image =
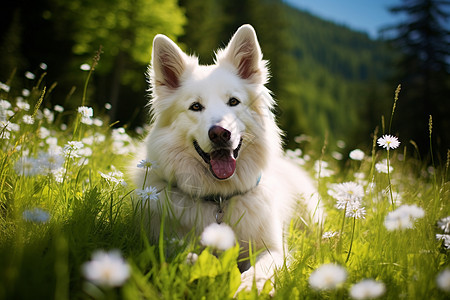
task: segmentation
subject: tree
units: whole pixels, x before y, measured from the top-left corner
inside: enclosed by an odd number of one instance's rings
[[[174,39],[182,33],[186,18],[175,0],[134,0],[130,1],[112,0],[99,0],[95,1],[81,0],[66,1],[52,0],[61,12],[63,7],[65,12],[64,20],[76,29],[73,36],[74,41],[73,52],[80,57],[86,58],[90,57],[102,46],[103,52],[100,63],[97,69],[98,74],[107,80],[110,88],[107,97],[112,105],[110,116],[115,119],[119,105],[120,88],[126,86],[136,91],[145,89],[145,80],[144,73],[150,60],[153,37],[160,32]]]
[[[449,1],[431,0],[403,0],[403,4],[389,9],[393,14],[406,14],[406,19],[397,25],[388,27],[383,31],[388,35],[387,40],[394,48],[399,50],[401,54],[397,64],[397,72],[395,78],[403,87],[397,109],[398,119],[397,123],[400,135],[405,139],[412,139],[417,143],[422,153],[426,153],[429,149],[428,124],[429,115],[433,115],[433,135],[437,137],[441,150],[445,153],[450,141],[450,102],[448,98],[450,94],[450,33],[447,21],[450,16],[448,12]]]

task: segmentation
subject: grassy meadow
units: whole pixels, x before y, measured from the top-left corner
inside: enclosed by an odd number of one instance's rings
[[[197,240],[180,240],[172,237],[148,241],[138,208],[152,199],[135,192],[135,188],[126,175],[125,167],[133,152],[138,134],[129,132],[123,128],[113,128],[107,119],[102,117],[103,108],[94,110],[85,103],[86,98],[70,100],[80,103],[74,110],[50,105],[47,100],[52,87],[44,87],[40,79],[28,72],[25,77],[34,84],[32,89],[13,89],[10,81],[0,86],[0,299],[232,299],[241,280],[237,267],[238,245],[222,252],[202,247]],[[450,295],[450,218],[450,186],[448,180],[449,159],[424,161],[408,154],[414,145],[398,136],[400,144],[385,148],[376,140],[391,129],[387,126],[377,131],[375,138],[365,141],[368,150],[352,151],[350,160],[343,140],[338,143],[338,151],[329,152],[330,144],[318,150],[305,153],[299,150],[287,151],[286,155],[310,171],[316,177],[321,198],[327,209],[327,218],[323,224],[306,226],[301,220],[294,220],[289,229],[290,264],[277,272],[274,281],[276,293],[271,297],[269,283],[259,295],[256,290],[237,294],[238,299],[280,299],[448,299]],[[432,130],[431,124],[424,124],[424,130]],[[304,139],[299,138],[299,148],[303,148]]]

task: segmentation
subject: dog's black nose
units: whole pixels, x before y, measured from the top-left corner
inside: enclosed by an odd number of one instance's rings
[[[215,125],[210,128],[208,132],[209,138],[213,143],[220,145],[225,144],[230,140],[231,136],[231,132],[224,128],[220,126]]]

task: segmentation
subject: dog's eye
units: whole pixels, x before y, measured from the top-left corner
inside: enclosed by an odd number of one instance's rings
[[[241,103],[240,102],[238,99],[237,99],[233,97],[229,99],[228,104],[228,105],[232,107],[232,106],[236,106]]]
[[[198,112],[203,110],[204,109],[203,105],[199,104],[201,103],[196,102],[192,104],[191,105],[189,108],[189,110]]]

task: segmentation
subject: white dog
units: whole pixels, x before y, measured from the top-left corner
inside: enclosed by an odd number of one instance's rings
[[[199,65],[197,58],[186,54],[173,42],[164,35],[157,35],[154,39],[151,66],[149,70],[152,98],[151,103],[152,125],[145,142],[145,154],[141,157],[156,163],[157,167],[147,173],[142,169],[134,171],[137,187],[151,186],[160,191],[159,199],[150,203],[149,230],[155,238],[159,235],[161,218],[163,210],[177,235],[184,235],[190,232],[201,233],[205,227],[214,222],[224,222],[232,226],[242,250],[243,256],[248,255],[249,241],[255,250],[262,250],[255,265],[241,264],[242,282],[240,289],[251,287],[254,279],[259,290],[273,275],[275,269],[284,263],[285,253],[284,231],[294,214],[294,209],[300,200],[317,221],[322,215],[314,184],[306,173],[284,158],[281,145],[280,130],[276,125],[272,111],[274,101],[265,85],[268,78],[268,71],[254,29],[248,24],[238,29],[226,48],[218,51],[214,65]]]

